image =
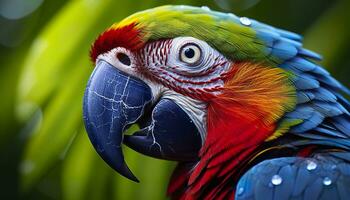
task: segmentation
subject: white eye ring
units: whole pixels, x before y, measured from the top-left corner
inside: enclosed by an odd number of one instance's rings
[[[199,62],[201,58],[201,50],[198,45],[191,43],[189,44],[187,44],[182,47],[181,46],[180,53],[180,59],[181,61],[191,65],[195,64]]]

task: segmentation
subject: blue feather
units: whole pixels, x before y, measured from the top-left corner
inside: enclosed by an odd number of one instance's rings
[[[338,129],[349,136],[350,136],[350,121],[349,117],[340,116],[333,118],[331,121],[332,124]]]
[[[338,158],[345,160],[349,162],[350,160],[350,153],[348,152],[333,152],[330,154]],[[347,167],[346,171],[343,171],[342,168],[344,166],[339,165],[338,167],[342,173],[343,173],[348,176],[350,176],[350,167]]]
[[[297,94],[297,104],[305,103],[308,102],[312,101],[315,97],[315,95],[310,91],[308,90],[304,90],[306,91],[298,91]]]
[[[297,105],[294,111],[288,113],[284,116],[290,119],[307,119],[311,118],[311,117],[315,111],[314,109],[308,106],[304,105]]]
[[[295,182],[299,184],[295,184],[295,186],[293,192],[294,196],[299,196],[304,190],[309,183],[313,181],[309,172],[306,168],[307,167],[303,167],[299,169],[297,173]]]
[[[336,93],[336,95],[338,99],[338,101],[346,108],[344,109],[350,110],[350,102],[341,95],[338,93]]]
[[[314,70],[316,67],[317,66],[313,63],[305,59],[298,57],[296,57],[292,59],[285,62],[280,65],[281,68],[298,73],[299,72],[306,72]]]
[[[349,112],[342,104],[338,103],[337,102],[336,107],[340,110],[345,114],[349,116],[350,116],[350,113]]]
[[[323,114],[324,116],[329,117],[334,117],[340,115],[344,113],[343,110],[342,110],[338,107],[338,103],[326,102],[319,101],[315,101],[312,103],[312,107],[316,110]]]
[[[281,41],[289,43],[298,48],[301,48],[302,47],[302,43],[298,41],[292,40],[287,38],[281,37],[280,39]]]
[[[350,180],[350,164],[346,161],[350,159],[350,153],[344,153],[334,152],[328,153],[323,152],[321,153],[317,153],[306,158],[299,157],[295,156],[291,157],[282,157],[264,160],[255,165],[244,174],[239,181],[236,190],[235,199],[240,200],[255,200],[262,199],[266,200],[279,199],[314,199],[348,199],[350,193],[350,189],[347,187]],[[316,139],[310,143],[318,145],[329,145],[330,143],[324,140],[318,140]],[[282,180],[277,186],[272,180],[276,176]],[[324,184],[325,176],[331,179],[331,185]],[[314,163],[316,167],[312,168],[309,167],[310,163]],[[340,139],[337,139],[341,143]],[[339,145],[341,148],[343,145]]]
[[[301,141],[294,141],[300,143],[304,142],[307,145],[314,143],[315,144],[333,146],[350,149],[350,102],[341,95],[342,91],[350,96],[350,90],[333,78],[327,70],[320,66],[314,62],[322,59],[321,55],[302,47],[302,37],[298,34],[280,29],[252,20],[252,27],[256,32],[257,38],[262,41],[261,45],[265,46],[264,51],[267,58],[277,64],[277,66],[293,74],[290,78],[296,89],[297,103],[294,110],[285,114],[284,119],[287,120],[299,119],[304,121],[290,128],[289,134],[295,134],[302,136],[308,139]],[[311,189],[308,191],[311,196],[315,190]]]
[[[315,99],[323,101],[331,102],[335,102],[337,101],[337,97],[332,93],[328,90],[324,88],[320,87],[316,89],[313,89],[312,91],[315,97]]]
[[[331,74],[322,67],[320,66],[315,65],[317,66],[311,71],[314,73],[326,76],[328,76]]]
[[[310,130],[316,127],[323,121],[324,117],[323,115],[316,111],[315,111],[311,114],[313,115],[309,118],[304,120],[303,123],[295,126],[290,129],[290,132],[298,133],[302,133],[306,131]]]
[[[348,95],[350,95],[350,89],[345,86],[341,84],[341,90],[347,94]]]
[[[257,30],[256,36],[257,34],[258,39],[260,39],[265,42],[266,47],[273,47],[273,43],[275,42],[276,38],[279,38],[279,35],[275,34],[274,34],[271,32],[267,30]]]
[[[278,199],[289,199],[289,198],[291,195],[293,188],[293,187],[295,184],[295,179],[293,178],[286,178],[285,180],[284,178],[283,184],[279,186],[281,187],[276,187],[274,194],[275,198],[278,197]],[[297,168],[294,166],[289,165],[285,165],[284,167],[283,165],[279,171],[279,175],[282,177],[296,177]]]
[[[256,19],[250,19],[251,23],[252,21],[251,27],[255,30],[265,30],[265,29],[274,33],[274,34],[278,34],[277,33],[274,29],[276,28],[272,28],[274,27],[268,25],[255,20]]]
[[[318,132],[321,133],[332,136],[337,137],[343,138],[347,138],[348,137],[344,135],[338,131],[330,130],[325,128],[319,127],[317,127],[314,129],[313,130]]]
[[[301,48],[298,53],[302,56],[304,56],[317,60],[322,60],[322,56],[312,51],[302,48]]]
[[[312,62],[311,62],[306,59],[301,58],[299,57],[295,57],[297,58],[293,58],[291,65],[293,65],[293,66],[301,71],[311,71],[315,69],[316,67],[316,65]]]
[[[295,146],[306,145],[313,145],[311,144],[320,145],[331,146],[339,148],[348,149],[350,150],[350,142],[348,139],[336,138],[329,139],[329,137],[323,137],[319,135],[311,133],[300,133],[299,136],[302,136],[306,138],[313,139],[315,140],[305,140],[295,141],[291,142],[291,145],[297,145]]]
[[[342,86],[337,80],[330,76],[325,76],[319,75],[321,76],[317,76],[318,80],[323,83],[329,86],[340,89],[341,87],[342,89]]]
[[[297,48],[291,44],[280,40],[273,45],[272,53],[271,51],[272,56],[279,59],[280,60],[285,60],[290,59],[294,57],[295,57],[298,52]]]
[[[277,32],[283,37],[293,40],[297,41],[301,41],[303,39],[301,35],[288,31],[280,29],[276,29]]]
[[[313,89],[318,88],[320,85],[318,81],[314,77],[310,75],[305,73],[300,73],[302,74],[294,74],[296,75],[296,79],[294,80],[294,84],[298,90],[302,90]]]

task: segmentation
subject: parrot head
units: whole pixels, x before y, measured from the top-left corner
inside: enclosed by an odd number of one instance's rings
[[[88,82],[84,98],[84,122],[89,137],[98,154],[115,170],[131,180],[138,181],[127,165],[123,155],[122,143],[143,154],[157,158],[195,164],[188,171],[186,182],[194,193],[202,189],[213,177],[225,179],[232,176],[240,164],[249,159],[259,145],[280,137],[294,126],[300,125],[303,121],[296,117],[285,117],[287,113],[293,111],[302,99],[298,92],[299,88],[312,89],[314,82],[307,82],[311,77],[304,74],[300,75],[295,71],[311,64],[306,58],[319,59],[318,55],[302,48],[299,35],[272,27],[244,17],[240,18],[234,15],[212,11],[206,7],[176,6],[163,6],[134,14],[118,23],[114,24],[100,35],[92,45],[90,56],[96,66]],[[135,123],[140,128],[130,136],[123,133]],[[291,67],[282,63],[291,62],[297,63]]]

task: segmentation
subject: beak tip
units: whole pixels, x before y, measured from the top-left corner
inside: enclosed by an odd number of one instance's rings
[[[125,177],[132,181],[137,182],[135,183],[139,183],[140,182],[135,175],[131,173],[126,175],[127,174],[119,173],[121,174]]]
[[[104,151],[100,152],[98,150],[98,152],[105,162],[113,169],[123,176],[135,182],[140,182],[130,169],[125,161],[123,153],[121,149],[122,148],[113,148],[111,149],[104,149]]]
[[[140,182],[137,178],[128,167],[125,163],[124,166],[119,170],[115,170],[117,171],[122,175],[130,180],[131,180],[138,183]]]

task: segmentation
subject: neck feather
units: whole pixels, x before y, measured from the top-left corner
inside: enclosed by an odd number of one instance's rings
[[[258,147],[272,135],[278,128],[278,120],[287,112],[293,109],[295,105],[295,90],[290,81],[289,76],[286,72],[279,68],[249,63],[236,63],[231,67],[231,71],[227,74],[224,87],[223,92],[211,100],[208,105],[207,122],[207,137],[203,146],[200,152],[200,161],[196,164],[194,168],[187,172],[189,177],[186,192],[182,195],[186,199],[195,199],[199,198],[204,199],[225,199],[234,195],[235,184],[249,159],[254,156]]]

